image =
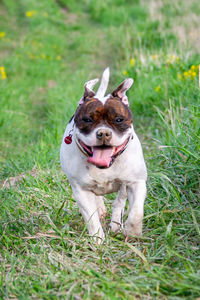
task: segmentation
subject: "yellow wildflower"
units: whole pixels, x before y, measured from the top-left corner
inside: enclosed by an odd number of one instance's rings
[[[37,13],[37,11],[35,10],[31,10],[33,11],[28,11],[25,13],[26,17],[30,18],[35,16]]]
[[[180,58],[173,54],[169,55],[168,54],[166,61],[167,64],[170,64],[180,61]]]
[[[182,75],[180,74],[178,74],[178,78],[181,79],[182,79]]]
[[[188,75],[190,74],[186,71],[182,74],[186,77],[190,76]]]
[[[0,72],[2,81],[3,80],[7,78],[7,76],[5,70],[5,68],[4,67],[0,67]]]
[[[160,86],[158,86],[160,85],[156,86],[155,91],[158,92],[160,91]]]
[[[59,54],[56,58],[56,60],[61,60],[61,56]]]
[[[128,73],[125,69],[123,72],[123,76],[124,74],[125,76],[129,74]]]
[[[197,74],[196,72],[192,72],[191,74],[194,78]]]
[[[155,54],[150,57],[154,60],[158,60],[159,56],[158,54]]]
[[[175,59],[177,57],[174,55],[170,55],[170,59],[172,63]]]
[[[132,58],[130,60],[130,66],[134,66],[135,62],[135,60],[136,59]]]
[[[198,71],[199,69],[199,65],[192,65],[191,68],[192,71]]]
[[[5,32],[0,32],[0,38],[4,38],[6,34]]]

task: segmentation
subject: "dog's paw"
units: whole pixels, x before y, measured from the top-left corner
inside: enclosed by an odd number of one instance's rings
[[[107,214],[107,211],[105,207],[101,208],[103,207],[99,207],[98,210],[98,212],[100,220],[106,219],[105,218]]]
[[[90,230],[89,234],[91,239],[95,244],[100,245],[102,244],[105,239],[105,234],[102,228],[99,228],[99,229],[92,232]]]
[[[94,235],[90,235],[91,238],[94,243],[98,245],[101,245],[105,239],[105,235],[103,231],[104,230],[101,230],[99,231],[95,234]]]
[[[114,221],[111,221],[111,223],[109,225],[110,230],[115,233],[119,232],[122,228],[122,224],[118,222]]]
[[[106,209],[104,210],[100,208],[99,211],[99,219],[101,220],[105,219],[106,215],[107,217],[107,213]]]
[[[136,224],[129,223],[125,223],[125,227],[123,231],[123,234],[126,236],[124,237],[139,236],[137,237],[142,236],[142,222],[140,222]]]

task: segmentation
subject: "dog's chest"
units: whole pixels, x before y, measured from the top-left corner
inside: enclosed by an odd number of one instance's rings
[[[95,193],[97,195],[102,195],[114,192],[117,192],[119,189],[121,184],[119,180],[117,179],[110,181],[108,181],[100,182],[93,179],[88,184],[87,182],[86,188],[91,191]]]
[[[82,184],[82,187],[87,190],[89,190],[93,192],[97,195],[103,195],[108,193],[117,192],[120,188],[121,185],[123,181],[119,174],[116,174],[112,168],[103,170],[104,169],[99,169],[94,166],[92,166],[88,168],[86,176],[84,176]]]

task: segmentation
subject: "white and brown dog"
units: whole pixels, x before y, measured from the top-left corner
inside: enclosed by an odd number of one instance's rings
[[[97,242],[101,242],[104,238],[104,232],[101,225],[100,219],[106,215],[106,211],[103,195],[114,192],[118,192],[117,197],[113,204],[112,216],[110,224],[110,229],[115,232],[122,228],[122,217],[127,197],[129,201],[129,213],[123,231],[126,237],[134,235],[138,236],[142,234],[142,226],[144,202],[146,195],[146,185],[147,173],[140,142],[133,128],[132,118],[132,114],[128,104],[128,100],[126,93],[133,83],[133,79],[129,78],[124,80],[111,94],[104,96],[108,85],[109,77],[109,68],[107,68],[103,74],[100,86],[96,94],[92,89],[97,82],[98,78],[85,83],[85,92],[74,115],[67,126],[63,138],[60,152],[61,164],[63,170],[67,176],[72,188],[74,197],[79,207],[81,213],[87,225],[90,235],[96,237]]]

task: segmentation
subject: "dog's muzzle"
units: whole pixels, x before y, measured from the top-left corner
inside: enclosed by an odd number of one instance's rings
[[[87,161],[92,164],[99,168],[108,168],[112,165],[114,161],[119,155],[123,153],[126,148],[131,137],[130,137],[126,139],[124,143],[119,146],[113,146],[102,144],[104,145],[98,146],[89,146],[83,143],[80,139],[76,142],[78,147],[84,154],[88,156],[88,160]]]

